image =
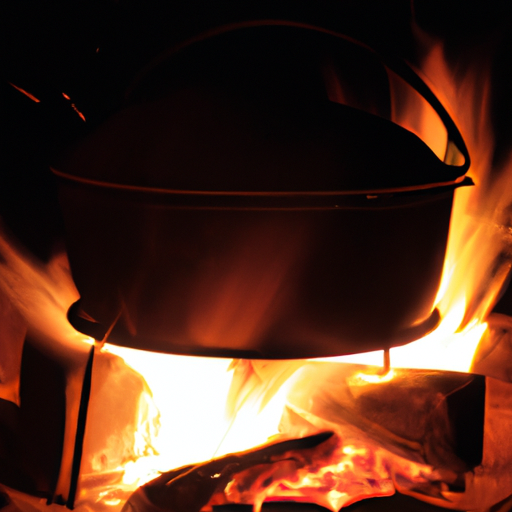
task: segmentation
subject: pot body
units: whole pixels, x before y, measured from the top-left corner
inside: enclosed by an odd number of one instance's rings
[[[67,225],[67,245],[73,276],[82,297],[68,315],[75,328],[100,339],[109,331],[108,341],[131,347],[182,354],[261,358],[319,357],[367,351],[405,343],[422,336],[436,324],[434,304],[444,262],[454,187],[442,187],[423,193],[401,193],[378,196],[332,196],[304,195],[300,197],[246,196],[165,195],[103,188],[62,180],[61,199]]]
[[[469,160],[462,138],[444,108],[414,72],[402,63],[382,61],[370,48],[319,27],[285,21],[263,20],[218,27],[175,46],[153,61],[128,90],[125,105],[63,157],[54,172],[61,178],[61,201],[72,273],[82,299],[68,313],[74,327],[92,336],[130,347],[182,354],[253,358],[297,358],[329,356],[380,349],[416,340],[435,326],[438,318],[434,303],[444,262],[454,189],[463,183]],[[422,136],[422,126],[441,143],[435,151]],[[404,116],[412,97],[413,117]]]

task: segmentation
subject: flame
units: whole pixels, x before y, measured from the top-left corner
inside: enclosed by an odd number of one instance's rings
[[[422,63],[420,74],[449,111],[461,131],[468,147],[472,162],[469,173],[476,183],[476,187],[464,187],[456,190],[451,219],[449,238],[440,287],[436,299],[436,305],[442,317],[440,325],[428,335],[407,345],[390,349],[391,365],[396,368],[434,369],[467,372],[471,370],[475,351],[487,328],[486,319],[507,283],[512,265],[512,231],[509,212],[512,201],[511,173],[512,158],[499,168],[493,165],[494,143],[489,113],[491,97],[490,68],[492,61],[488,59],[450,68],[444,57],[443,44],[421,32],[423,44],[428,44],[430,49]],[[400,105],[395,117],[414,132],[424,134],[439,134],[439,119],[431,113],[419,111],[421,115],[417,116],[418,104]],[[367,353],[328,359],[340,362],[382,366],[383,351]],[[439,157],[441,137],[428,141]]]
[[[503,168],[498,179],[492,165],[493,148],[492,131],[486,115],[490,100],[488,75],[480,66],[457,71],[457,79],[444,61],[442,44],[435,43],[423,61],[422,74],[443,103],[448,106],[468,145],[472,160],[470,172],[477,186],[456,190],[444,270],[436,302],[442,320],[435,330],[417,341],[390,350],[391,367],[386,373],[379,370],[385,358],[382,351],[326,359],[329,363],[366,365],[366,370],[355,373],[350,381],[352,386],[385,385],[395,380],[397,368],[467,372],[471,370],[473,356],[487,328],[486,319],[507,280],[511,267],[512,232],[508,222],[507,209],[512,202],[512,187],[508,186],[510,172]],[[297,380],[298,370],[308,362],[252,362],[188,358],[180,356],[144,355],[132,350],[109,346],[108,350],[124,358],[126,362],[146,377],[156,402],[170,404],[169,414],[160,409],[162,424],[171,423],[155,442],[160,458],[151,462],[163,470],[193,461],[205,460],[256,445],[278,435],[287,394]],[[271,486],[261,484],[270,478],[270,472],[249,470],[231,482],[218,502],[227,497],[241,503],[255,503],[257,509],[265,499],[292,497],[296,500],[309,500],[314,493],[316,501],[332,510],[370,496],[392,495],[396,487],[396,472],[388,473],[390,456],[367,440],[351,439],[336,446],[336,455],[312,471],[298,468],[288,461],[273,465],[271,472],[281,475]],[[429,142],[438,156],[442,155],[446,137],[439,128],[439,119],[429,111],[415,118],[416,110],[410,105],[401,105],[394,115],[414,131],[435,134]],[[397,457],[393,459],[412,480],[429,480],[432,469],[417,463],[411,464]],[[377,473],[367,478],[380,484],[379,489],[346,490],[359,479],[353,475],[363,467]],[[126,481],[142,483],[141,474],[142,463],[140,459],[124,467]],[[327,481],[346,477],[346,481],[332,485],[322,499],[313,488],[325,486]],[[467,98],[475,98],[473,108],[468,108]],[[159,366],[165,380],[157,376]],[[198,425],[209,425],[206,429],[197,430]],[[190,404],[202,404],[197,409]]]
[[[119,442],[129,445],[127,460],[114,467],[109,466],[108,453],[117,464],[116,452],[121,448],[107,434],[105,442],[108,449],[85,453],[92,474],[81,475],[82,497],[93,489],[103,505],[117,509],[128,497],[119,489],[131,491],[165,471],[182,465],[204,461],[266,442],[283,434],[283,413],[293,414],[288,398],[308,361],[238,361],[157,354],[104,344],[98,358],[115,357],[114,368],[131,378],[130,368],[144,379],[133,401],[133,423]],[[422,72],[436,93],[450,109],[466,140],[472,157],[471,175],[478,186],[456,190],[446,257],[441,284],[436,301],[442,320],[433,332],[410,344],[390,350],[391,369],[386,372],[378,371],[385,358],[382,351],[318,360],[314,364],[365,365],[350,378],[352,388],[386,385],[396,380],[400,368],[470,372],[474,352],[487,328],[486,318],[508,278],[511,267],[512,230],[507,211],[512,201],[512,188],[508,183],[512,168],[492,169],[493,148],[492,131],[485,113],[489,107],[490,91],[485,64],[457,70],[457,79],[444,61],[442,45],[436,42],[422,63]],[[308,500],[314,493],[318,502],[332,510],[370,496],[388,496],[394,493],[401,478],[417,484],[430,482],[436,475],[432,467],[389,452],[349,428],[336,442],[322,466],[307,460],[301,467],[291,460],[281,460],[267,471],[251,468],[230,482],[217,503],[227,498],[261,505],[263,500],[278,497]],[[0,284],[32,328],[60,347],[70,343],[92,343],[89,339],[74,332],[66,321],[66,309],[77,298],[64,255],[57,256],[47,267],[32,261],[4,238],[0,238],[0,250],[7,272],[0,273]],[[428,112],[409,123],[412,131],[439,133],[437,117]],[[97,491],[97,474],[118,475],[123,480],[113,485],[109,478],[106,491]],[[410,104],[394,114],[404,122],[411,117]],[[443,133],[430,141],[439,156],[444,137]],[[468,108],[467,98],[475,98],[475,104]],[[293,434],[303,434],[299,424]],[[97,393],[109,393],[108,385]],[[114,381],[119,375],[113,371],[111,377]],[[264,483],[272,476],[272,485]],[[361,487],[361,477],[368,487]],[[81,118],[86,118],[72,105]]]
[[[286,399],[287,386],[280,386],[263,408],[259,399],[253,397],[236,407],[226,401],[233,384],[233,374],[241,375],[231,359],[216,359],[153,353],[106,344],[102,350],[122,357],[126,363],[138,373],[144,376],[151,393],[146,402],[158,404],[158,408],[144,406],[144,415],[139,422],[140,430],[145,430],[144,425],[158,417],[160,425],[157,435],[151,439],[152,448],[157,455],[132,461],[124,466],[123,483],[140,485],[152,478],[159,472],[194,462],[199,462],[266,442],[269,438],[278,433],[278,426]],[[135,443],[142,441],[136,437]],[[140,453],[143,449],[135,449]],[[142,440],[143,445],[148,440]]]
[[[461,302],[457,303],[446,313],[439,326],[432,332],[420,339],[403,346],[390,349],[390,355],[391,365],[395,368],[428,369],[467,372],[471,369],[473,358],[479,343],[487,328],[487,323],[476,319],[471,323],[459,331],[466,312],[466,304],[463,298]],[[384,355],[383,350],[324,359],[324,361],[366,365],[379,367],[383,365]]]
[[[366,498],[392,496],[395,492],[395,481],[400,476],[416,483],[424,483],[428,481],[428,474],[433,472],[428,466],[411,462],[399,457],[394,457],[392,461],[386,451],[370,441],[347,440],[339,437],[325,444],[323,449],[300,455],[295,454],[296,461],[287,460],[273,464],[267,471],[262,472],[260,468],[250,469],[238,475],[236,479],[230,482],[224,492],[225,499],[217,497],[216,503],[227,503],[231,502],[251,504],[256,512],[260,511],[263,501],[275,501],[314,502],[334,512]],[[267,480],[273,480],[273,484],[267,485]],[[347,441],[355,444],[346,444]]]
[[[25,319],[30,332],[37,333],[36,339],[41,337],[52,342],[55,346],[64,351],[67,346],[81,347],[87,338],[73,329],[66,317],[69,306],[78,299],[79,295],[73,283],[66,254],[62,252],[57,252],[49,263],[45,264],[38,260],[18,243],[7,235],[0,222],[0,287],[10,299],[12,303]]]
[[[465,301],[465,313],[458,330],[462,330],[471,324],[486,318],[505,284],[511,268],[511,246],[509,209],[512,202],[512,190],[510,186],[512,160],[499,167],[493,164],[495,146],[490,117],[492,96],[490,79],[492,59],[475,61],[469,66],[461,63],[451,68],[443,57],[444,49],[440,43],[435,43],[425,59],[423,66],[424,74],[436,94],[452,111],[452,115],[460,128],[472,158],[470,173],[477,186],[457,191],[451,222],[451,228],[441,287],[438,296],[438,306],[443,317],[459,303]]]

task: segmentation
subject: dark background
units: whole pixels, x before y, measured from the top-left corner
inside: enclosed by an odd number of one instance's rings
[[[423,51],[416,38],[419,31],[442,39],[448,64],[460,68],[482,59],[492,59],[492,113],[496,142],[495,159],[498,164],[509,152],[512,133],[510,118],[512,111],[512,3],[508,1],[481,1],[469,3],[461,0],[410,0],[272,1],[185,0],[181,1],[123,0],[1,0],[0,5],[0,89],[2,136],[0,160],[0,215],[6,228],[40,259],[47,260],[55,246],[62,242],[62,227],[54,181],[48,167],[61,151],[99,124],[121,105],[124,90],[143,65],[161,51],[180,40],[214,25],[249,18],[284,18],[318,24],[340,31],[368,43],[380,51],[394,53],[414,63],[420,61]],[[29,92],[41,101],[36,103],[12,87],[11,83]],[[77,110],[85,116],[86,123],[79,117]]]

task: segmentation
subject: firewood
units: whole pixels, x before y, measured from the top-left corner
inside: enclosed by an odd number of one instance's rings
[[[287,459],[293,459],[292,452],[298,458],[301,451],[311,449],[325,442],[332,436],[332,432],[325,432],[300,439],[288,440],[234,454],[227,455],[204,463],[181,468],[164,473],[159,477],[136,490],[123,507],[122,512],[198,512],[206,506],[216,492],[222,491],[235,474],[253,467],[265,465],[271,465]]]

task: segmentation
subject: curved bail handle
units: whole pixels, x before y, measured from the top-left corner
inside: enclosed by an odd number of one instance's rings
[[[404,61],[392,55],[384,55],[376,52],[369,48],[369,50],[379,57],[384,65],[403,79],[427,101],[436,112],[447,130],[448,138],[448,142],[445,157],[443,161],[447,164],[460,170],[459,177],[466,173],[470,166],[470,156],[463,138],[455,123],[445,108],[437,97],[428,86],[412,68]]]
[[[218,26],[195,35],[173,46],[153,59],[144,67],[125,92],[125,100],[129,100],[145,76],[178,53],[195,43],[199,43],[214,37],[238,30],[250,28],[277,26],[300,28],[326,34],[344,40],[362,48],[376,56],[384,66],[395,73],[417,92],[435,111],[443,123],[447,131],[448,141],[446,152],[443,162],[457,171],[454,180],[461,179],[470,167],[470,156],[460,131],[443,105],[429,87],[420,77],[405,61],[392,55],[380,53],[364,43],[346,35],[333,30],[307,23],[278,19],[262,19],[236,22]]]

